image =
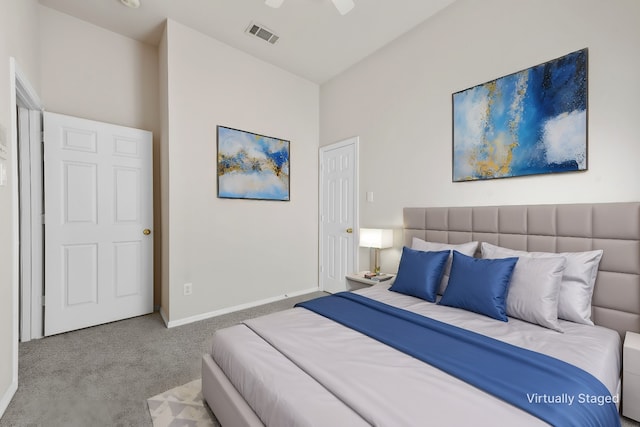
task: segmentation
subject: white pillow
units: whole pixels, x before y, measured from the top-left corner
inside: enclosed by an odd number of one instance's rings
[[[579,252],[550,253],[546,252],[528,252],[514,250],[493,245],[483,242],[481,246],[483,257],[495,258],[516,256],[521,257],[546,258],[561,256],[567,259],[560,287],[558,302],[558,318],[582,324],[593,325],[591,318],[591,301],[599,264],[603,254],[602,250]]]
[[[473,257],[477,250],[479,242],[475,241],[461,244],[450,244],[434,242],[429,242],[413,236],[412,243],[412,250],[429,251],[455,250],[465,255]],[[452,260],[452,254],[451,251],[446,264],[442,280],[438,292],[441,296],[443,294],[448,284]]]
[[[558,302],[561,282],[566,263],[566,258],[558,256],[545,258],[519,257],[513,272],[506,300],[506,315],[561,332],[563,331],[558,322]]]

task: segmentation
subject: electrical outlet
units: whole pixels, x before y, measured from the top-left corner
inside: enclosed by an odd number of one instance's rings
[[[193,287],[192,283],[185,283],[183,286],[183,292],[185,296],[192,295]]]

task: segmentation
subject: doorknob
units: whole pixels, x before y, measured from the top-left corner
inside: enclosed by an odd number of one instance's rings
[[[151,234],[151,230],[149,229],[144,229],[143,232],[144,235],[149,235]]]
[[[346,232],[351,234],[352,232],[353,234],[353,228],[348,228],[347,227]]]

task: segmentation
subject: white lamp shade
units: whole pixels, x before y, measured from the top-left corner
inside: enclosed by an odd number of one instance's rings
[[[376,229],[360,228],[360,246],[363,247],[377,248],[380,249],[389,248],[393,246],[393,230],[389,229]]]

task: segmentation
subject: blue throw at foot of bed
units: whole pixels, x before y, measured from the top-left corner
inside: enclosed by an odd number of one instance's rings
[[[429,318],[375,301],[357,294],[344,292],[296,304],[351,328],[429,364],[497,397],[557,427],[620,426],[620,420],[616,406],[607,388],[595,377],[583,370],[560,360]]]

